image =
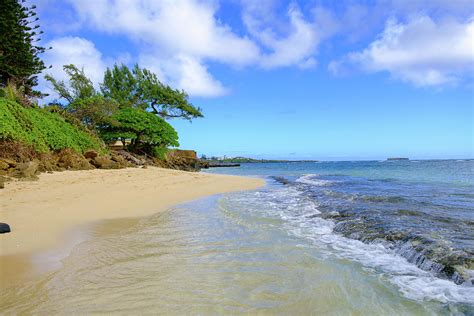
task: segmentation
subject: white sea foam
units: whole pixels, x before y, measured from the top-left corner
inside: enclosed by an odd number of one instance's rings
[[[391,283],[398,287],[401,293],[409,299],[418,300],[431,300],[446,303],[461,303],[472,304],[474,300],[474,287],[465,285],[458,285],[451,281],[438,278],[432,273],[423,270],[411,263],[381,242],[367,244],[358,240],[347,238],[333,232],[334,221],[316,216],[312,216],[321,213],[317,208],[317,202],[304,196],[302,192],[293,187],[279,187],[263,192],[254,192],[240,195],[239,203],[245,203],[247,209],[265,212],[268,216],[277,217],[283,220],[283,227],[291,235],[310,241],[312,245],[328,255],[352,260],[358,262],[375,273],[380,274]],[[308,175],[301,178],[299,182],[306,181],[313,175]]]
[[[306,174],[308,175],[304,175],[297,179],[296,182],[301,183],[307,184],[315,186],[324,186],[333,184],[335,181],[326,180],[320,179],[315,179],[314,177],[318,176],[315,174]]]

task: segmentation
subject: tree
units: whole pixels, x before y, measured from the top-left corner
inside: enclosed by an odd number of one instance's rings
[[[103,125],[108,124],[111,116],[118,110],[119,106],[118,102],[113,99],[107,98],[96,91],[91,80],[85,74],[83,69],[79,69],[73,65],[65,65],[63,68],[69,78],[68,83],[64,81],[58,81],[50,75],[46,75],[45,79],[51,83],[54,89],[58,94],[60,98],[65,100],[67,104],[62,104],[58,102],[52,104],[62,108],[70,113],[90,129],[98,129]]]
[[[42,34],[42,31],[38,31],[39,25],[33,25],[39,20],[36,16],[35,10],[36,6],[27,7],[21,4],[24,1],[12,0],[1,0],[0,21],[0,86],[6,87],[8,83],[12,83],[18,86],[22,86],[26,95],[35,96],[41,95],[38,91],[34,91],[33,87],[37,85],[37,75],[46,68],[43,62],[38,55],[44,52],[45,48],[34,44],[39,41],[38,35]]]
[[[102,129],[100,134],[105,140],[120,139],[132,139],[132,149],[136,151],[143,151],[150,154],[156,155],[160,150],[171,146],[175,147],[179,146],[178,140],[178,136],[174,128],[163,119],[154,114],[137,108],[127,107],[116,112],[111,118],[110,124]]]
[[[64,65],[63,69],[69,78],[67,83],[62,80],[58,80],[54,78],[49,74],[45,75],[45,79],[51,83],[54,90],[58,93],[59,97],[66,100],[67,102],[72,103],[79,99],[83,99],[92,97],[98,94],[94,87],[92,82],[85,74],[83,69],[78,69],[75,65],[72,64],[68,65]]]
[[[189,120],[203,116],[200,108],[196,107],[188,101],[188,96],[184,91],[171,88],[171,87],[162,83],[158,80],[156,75],[147,69],[141,68],[136,64],[131,71],[126,65],[116,65],[111,69],[107,69],[104,76],[104,80],[101,86],[101,90],[104,96],[115,99],[123,106],[128,106],[141,109],[145,109],[164,118],[183,118]]]

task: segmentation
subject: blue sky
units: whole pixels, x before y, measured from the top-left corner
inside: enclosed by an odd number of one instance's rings
[[[393,0],[370,1],[184,0],[143,1],[137,0],[29,0],[36,5],[44,33],[42,44],[54,47],[44,55],[45,62],[53,66],[48,72],[63,79],[62,64],[75,63],[83,68],[96,84],[100,82],[105,68],[116,63],[139,64],[156,72],[162,81],[188,92],[193,103],[203,109],[205,118],[190,122],[173,120],[169,122],[179,131],[181,148],[197,150],[199,154],[291,159],[347,160],[358,159],[380,159],[390,156],[405,156],[413,158],[474,158],[474,3],[462,0]],[[41,80],[40,88],[48,93],[49,87]]]

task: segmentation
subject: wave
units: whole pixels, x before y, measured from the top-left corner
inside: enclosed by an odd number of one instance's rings
[[[361,219],[355,219],[346,214],[341,214],[337,211],[327,212],[321,212],[318,208],[318,203],[306,196],[305,192],[294,186],[289,185],[283,187],[273,188],[265,192],[248,192],[240,199],[239,204],[245,204],[247,210],[260,210],[270,216],[279,218],[284,221],[283,228],[291,235],[308,240],[315,246],[329,255],[352,260],[359,262],[367,268],[386,277],[390,283],[395,284],[406,297],[418,300],[433,300],[445,303],[452,303],[471,304],[474,296],[474,288],[470,280],[466,280],[466,275],[474,274],[474,271],[466,270],[463,278],[453,269],[452,280],[440,278],[445,272],[446,266],[429,258],[430,253],[434,248],[424,247],[430,243],[417,237],[405,234],[401,232],[390,232],[386,233],[373,231],[374,234],[370,236],[370,226]],[[298,182],[307,180],[314,175],[307,175]],[[419,216],[420,214],[405,212],[409,216]],[[462,264],[462,258],[460,257],[458,263]]]
[[[297,179],[296,182],[314,186],[326,186],[331,185],[337,182],[338,181],[334,181],[319,179],[314,179],[319,175],[313,174],[306,174],[308,175],[304,175]]]

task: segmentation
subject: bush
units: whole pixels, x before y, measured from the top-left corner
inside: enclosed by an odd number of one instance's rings
[[[58,150],[66,148],[70,148],[80,153],[93,149],[101,152],[105,152],[105,147],[100,139],[70,124],[58,113],[53,113],[41,108],[26,108],[13,101],[0,97],[0,139],[19,142],[31,145],[39,152],[47,152],[51,150]]]
[[[166,152],[166,148],[169,146],[175,147],[179,146],[177,134],[173,127],[161,118],[152,113],[140,109],[132,108],[125,108],[120,110],[111,117],[111,124],[104,127],[101,131],[101,135],[105,140],[118,139],[132,139],[131,149],[135,151],[140,151],[158,157],[163,157]]]

